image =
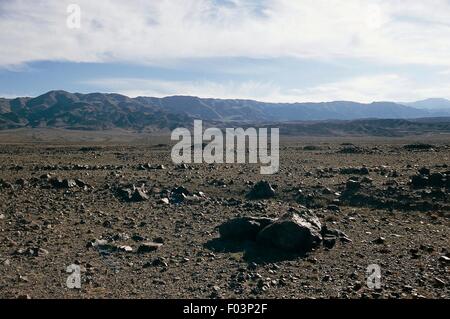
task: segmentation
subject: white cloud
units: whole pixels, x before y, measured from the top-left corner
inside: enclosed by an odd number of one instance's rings
[[[119,0],[99,1],[84,0],[36,1],[11,0],[0,2],[0,65],[4,66],[24,63],[37,60],[56,60],[82,62],[100,62],[123,61],[138,63],[157,63],[161,60],[185,58],[235,56],[258,57],[274,57],[287,56],[321,58],[325,59],[339,57],[375,59],[387,63],[415,63],[450,66],[450,24],[448,20],[450,13],[450,2],[445,0],[368,0],[268,0],[260,2],[249,0],[234,0],[225,5],[218,1],[204,0],[157,0],[151,1],[137,0],[123,1]],[[71,30],[66,27],[66,6],[73,2],[79,3],[82,10],[82,27],[78,30]]]
[[[226,98],[233,99],[237,98],[248,99],[258,99],[265,101],[272,98],[273,93],[280,91],[280,88],[272,83],[266,83],[251,81],[238,82],[230,81],[223,82],[203,81],[165,81],[149,79],[127,78],[103,78],[81,82],[85,84],[95,87],[104,92],[114,92],[129,96],[129,97],[144,96],[162,97],[174,95],[186,95],[204,97]]]
[[[431,97],[441,97],[450,98],[450,81],[436,85],[431,84],[426,86],[410,78],[396,74],[377,74],[379,75],[361,76],[355,77],[335,82],[321,84],[317,86],[299,89],[295,89],[289,90],[288,95],[291,99],[301,101],[313,101],[317,102],[339,100],[354,101],[368,103],[376,101],[410,102],[425,99]]]
[[[408,102],[433,97],[445,97],[450,98],[450,93],[448,89],[450,81],[438,87],[430,87],[424,88],[421,84],[402,76],[395,74],[381,74],[379,75],[355,77],[336,82],[321,84],[321,85],[304,88],[285,89],[271,82],[260,82],[252,81],[236,82],[230,81],[224,82],[202,81],[167,81],[131,78],[112,78],[96,79],[83,82],[94,87],[103,92],[117,92],[131,97],[142,96],[150,96],[161,97],[173,95],[189,95],[193,96],[238,99],[251,99],[268,102],[317,102],[341,100],[348,100],[360,102],[387,101],[395,101]]]

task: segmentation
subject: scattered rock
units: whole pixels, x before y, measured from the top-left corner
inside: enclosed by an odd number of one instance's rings
[[[342,148],[338,151],[338,153],[343,154],[361,154],[365,152],[365,150],[359,147],[355,146],[346,146]]]
[[[168,198],[162,198],[157,202],[161,204],[166,204],[166,205],[170,203]]]
[[[418,189],[420,188],[424,188],[428,186],[428,182],[429,180],[428,176],[419,175],[415,175],[411,177],[411,184],[414,188]]]
[[[95,239],[91,241],[85,246],[88,248],[93,248],[97,249],[100,253],[108,253],[113,252],[117,250],[117,246],[116,246],[113,244],[104,239]]]
[[[133,193],[130,198],[130,201],[136,202],[145,201],[149,199],[149,197],[143,187],[139,188],[136,187],[133,192]]]
[[[333,248],[335,246],[336,242],[336,237],[324,237],[323,240],[323,246],[329,249]]]
[[[442,256],[440,256],[438,260],[442,263],[445,264],[449,265],[450,263],[450,258],[444,255]]]
[[[247,197],[251,199],[266,199],[274,197],[276,194],[274,189],[271,185],[271,184],[266,181],[260,181],[254,185],[252,189],[248,194]]]
[[[23,255],[31,257],[39,257],[44,256],[49,254],[49,253],[46,249],[35,247],[31,247],[33,248],[20,248],[16,250],[14,254],[17,255]]]
[[[441,187],[445,186],[446,182],[446,176],[445,176],[441,173],[434,173],[429,176],[429,180],[428,182],[430,187]]]
[[[421,167],[423,168],[419,169],[419,171],[418,171],[420,175],[422,175],[429,176],[430,174],[430,169],[425,167]]]
[[[124,245],[120,246],[118,246],[118,250],[124,252],[132,252],[133,250],[134,249],[130,246]]]
[[[149,197],[146,190],[145,189],[144,185],[139,186],[141,187],[137,187],[134,185],[129,186],[131,187],[119,187],[116,192],[121,199],[128,202],[140,202],[145,201],[149,199]]]
[[[369,171],[367,167],[355,168],[356,167],[352,167],[348,168],[342,168],[339,170],[340,174],[347,174],[364,175],[368,175],[369,173]]]
[[[139,253],[139,254],[152,252],[157,250],[164,244],[152,242],[145,242],[147,243],[142,243],[138,248],[137,253]]]
[[[373,240],[372,239],[372,243],[380,245],[385,243],[386,239],[383,237],[379,237],[377,238]]]
[[[435,277],[434,280],[434,286],[440,288],[442,288],[446,286],[446,282],[443,280],[437,277]]]
[[[355,191],[359,189],[361,185],[360,182],[357,181],[352,179],[349,179],[346,183],[346,190],[351,191]]]
[[[435,146],[430,144],[421,143],[418,143],[414,144],[408,144],[404,146],[404,149],[411,150],[431,150],[436,147]]]

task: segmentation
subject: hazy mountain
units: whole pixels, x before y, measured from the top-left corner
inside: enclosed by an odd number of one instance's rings
[[[217,122],[237,121],[242,122],[276,122],[330,120],[349,120],[369,118],[388,119],[408,119],[426,117],[450,115],[450,109],[438,112],[390,102],[381,102],[365,104],[344,101],[321,103],[267,103],[250,100],[201,98],[189,96],[174,96],[162,98],[146,97],[129,98],[125,95],[96,93],[87,94],[71,93],[63,91],[51,91],[34,98],[0,99],[0,128],[31,127],[55,127],[93,129],[121,128],[138,130],[167,129],[192,124],[192,119],[200,119]]]
[[[419,101],[407,103],[403,103],[401,104],[405,105],[420,109],[433,110],[450,110],[450,100],[439,98],[429,98],[431,99],[427,99]]]

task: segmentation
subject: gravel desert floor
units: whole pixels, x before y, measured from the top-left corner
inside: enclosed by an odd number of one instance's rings
[[[173,165],[170,155],[171,147],[166,140],[150,140],[143,143],[35,143],[7,144],[3,137],[0,152],[0,298],[450,298],[450,262],[450,137],[395,139],[344,138],[340,139],[282,139],[280,146],[280,172],[265,176],[259,174],[259,164],[201,164]],[[235,243],[220,243],[217,226],[233,218],[247,216],[277,218],[290,209],[309,210],[317,216],[322,224],[338,229],[346,235],[346,240],[338,240],[301,255],[279,253],[251,242]],[[269,198],[254,199],[247,196],[257,182],[266,180],[276,193]],[[81,289],[69,289],[67,267],[74,264],[81,268]],[[380,288],[367,287],[368,265],[378,265],[381,271]]]

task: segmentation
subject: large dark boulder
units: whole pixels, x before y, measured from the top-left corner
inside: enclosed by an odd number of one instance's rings
[[[445,186],[446,178],[442,173],[434,173],[429,176],[429,185],[432,187],[443,187]]]
[[[425,188],[427,187],[429,183],[429,179],[427,176],[419,175],[415,175],[411,177],[411,184],[413,187],[414,188],[418,189]]]
[[[232,219],[222,224],[218,227],[221,238],[227,240],[243,241],[248,240],[255,240],[259,232],[265,227],[275,220],[269,218],[245,217],[237,217],[239,218]]]
[[[321,229],[321,224],[318,218],[311,211],[301,211],[291,210],[259,232],[257,238],[257,242],[262,245],[266,245],[283,251],[299,253],[307,252],[320,244],[322,240]]]

